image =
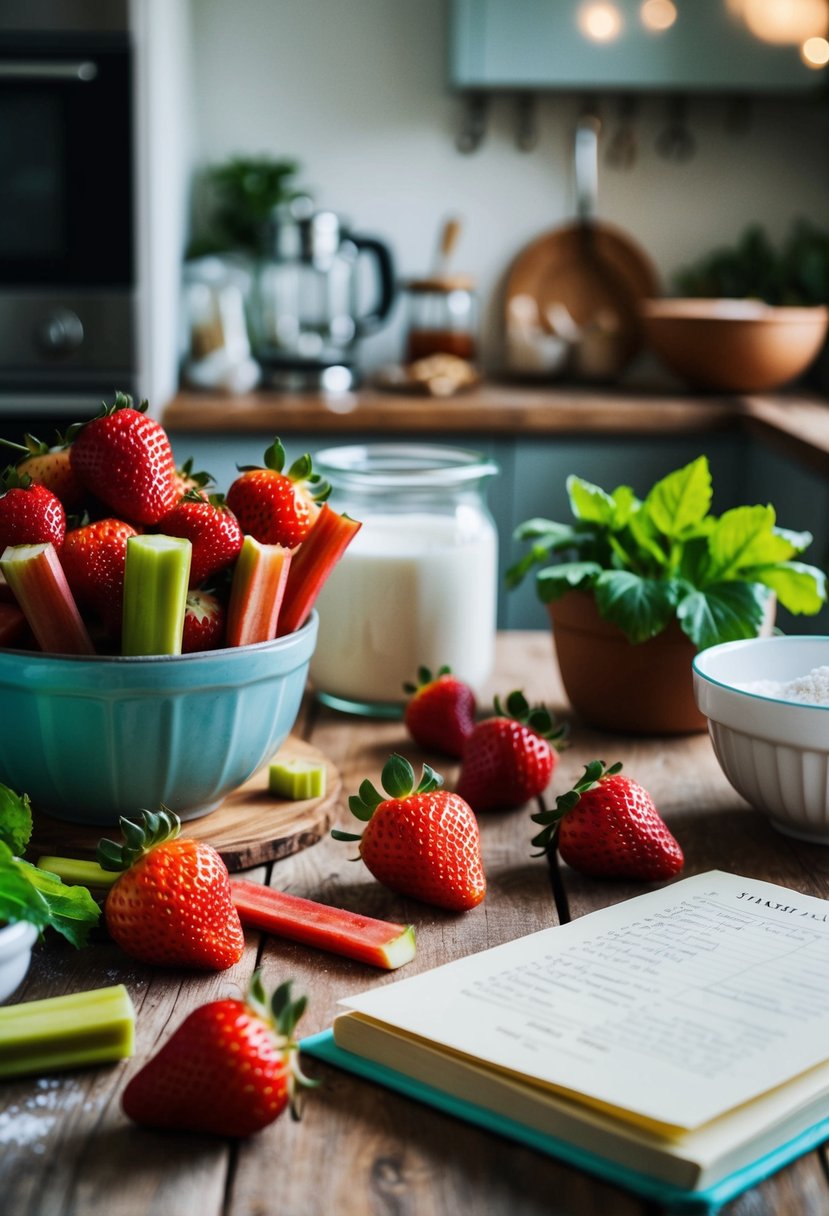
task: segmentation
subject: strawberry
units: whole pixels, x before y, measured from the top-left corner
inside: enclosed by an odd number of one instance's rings
[[[188,458],[181,467],[176,469],[175,478],[177,497],[181,498],[186,495],[195,493],[206,499],[208,495],[208,487],[214,484],[215,479],[209,472],[193,470],[193,458]]]
[[[51,542],[59,552],[63,544],[66,526],[66,515],[59,498],[45,486],[36,483],[26,474],[20,474],[12,467],[5,471],[0,485],[0,554],[7,546]]]
[[[465,741],[475,726],[476,702],[474,694],[469,686],[451,674],[450,667],[442,666],[434,677],[428,668],[421,667],[418,672],[418,685],[406,684],[404,690],[412,694],[404,710],[404,723],[410,735],[421,747],[434,749],[448,756],[460,759]]]
[[[98,863],[109,871],[124,871],[109,890],[104,907],[105,923],[111,937],[125,952],[146,963],[222,970],[238,962],[244,950],[244,938],[239,917],[233,904],[227,868],[218,852],[211,845],[179,837],[180,821],[174,813],[164,808],[156,813],[142,811],[140,824],[120,818],[125,844],[102,839],[98,847]]]
[[[561,858],[574,869],[589,876],[656,882],[671,879],[683,869],[684,857],[680,846],[659,814],[648,792],[633,779],[621,774],[622,764],[618,762],[607,769],[602,761],[594,760],[587,765],[581,778],[571,790],[556,799],[556,808],[540,812],[530,817],[544,828],[532,841],[548,854],[557,846]]]
[[[159,521],[158,529],[166,535],[189,539],[192,544],[191,566],[189,584],[191,588],[198,587],[234,561],[242,547],[243,533],[235,516],[225,505],[222,495],[215,495],[206,500],[198,491],[190,491]]]
[[[15,449],[21,454],[14,465],[19,477],[28,476],[32,482],[44,486],[57,496],[66,510],[77,510],[84,502],[84,487],[72,470],[69,446],[59,434],[56,446],[51,446],[27,433],[21,445],[0,438],[0,442]]]
[[[456,794],[440,789],[444,779],[425,764],[416,789],[413,768],[403,756],[392,755],[382,770],[382,785],[389,797],[385,799],[368,780],[362,782],[358,794],[349,798],[349,807],[355,816],[367,824],[361,836],[335,830],[331,833],[337,840],[360,841],[360,856],[373,876],[390,889],[451,911],[462,911],[474,907],[484,899],[486,888],[477,820],[471,808]]]
[[[99,415],[77,428],[70,428],[72,469],[89,491],[101,499],[111,510],[131,523],[154,524],[175,505],[178,495],[175,463],[167,434],[160,424],[146,415],[147,401],[134,408],[130,396],[119,392],[112,406],[105,406]]]
[[[253,975],[246,999],[221,999],[204,1004],[189,1014],[163,1046],[129,1082],[122,1096],[122,1107],[127,1116],[139,1124],[155,1128],[238,1138],[257,1132],[274,1121],[287,1106],[299,1118],[297,1086],[313,1084],[300,1073],[295,1028],[306,1007],[306,997],[291,1000],[291,980],[279,985],[268,1002],[259,971]]]
[[[192,590],[187,594],[182,639],[182,653],[190,653],[220,648],[224,641],[226,615],[224,607],[215,595],[203,590]]]
[[[121,632],[124,578],[127,542],[130,537],[137,535],[137,530],[125,521],[109,517],[70,530],[67,534],[60,555],[61,563],[72,593],[82,610],[91,610],[102,623],[110,637],[117,639]]]
[[[244,532],[264,544],[278,544],[292,549],[304,540],[315,521],[320,507],[330,493],[330,485],[312,470],[311,458],[307,453],[301,456],[284,472],[285,450],[277,437],[264,454],[265,467],[246,467],[241,469],[240,475],[231,485],[227,494],[227,504],[236,516]]]
[[[464,745],[457,791],[477,811],[515,808],[546,790],[556,765],[565,727],[555,724],[553,717],[545,707],[530,708],[522,693],[515,691],[508,696],[505,711],[497,697],[494,704],[496,715],[477,723]]]

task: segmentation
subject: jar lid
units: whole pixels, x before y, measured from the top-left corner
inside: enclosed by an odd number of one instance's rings
[[[352,445],[316,451],[313,466],[331,481],[342,487],[383,494],[393,489],[428,490],[479,481],[498,472],[497,463],[483,453],[450,447],[404,443]]]
[[[475,287],[475,281],[468,276],[460,275],[452,276],[438,276],[404,281],[403,286],[405,290],[414,293],[450,293],[454,291],[472,292]]]

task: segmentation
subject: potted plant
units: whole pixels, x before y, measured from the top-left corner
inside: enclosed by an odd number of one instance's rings
[[[32,831],[32,817],[28,796],[18,794],[0,783],[0,1002],[11,995],[23,979],[29,966],[32,948],[40,932],[47,927],[52,927],[76,946],[85,945],[90,927],[98,922],[100,911],[88,889],[82,886],[65,886],[57,876],[22,859]]]
[[[812,534],[779,528],[772,505],[740,506],[717,516],[711,514],[712,482],[707,458],[702,456],[657,482],[642,501],[624,484],[609,492],[578,477],[568,477],[567,488],[573,521],[565,524],[536,518],[519,525],[515,538],[532,542],[529,551],[507,571],[507,586],[516,587],[533,567],[540,566],[535,579],[539,598],[548,606],[562,679],[571,704],[584,720],[602,728],[637,733],[681,733],[706,728],[693,699],[691,660],[697,651],[721,642],[755,636],[771,628],[776,601],[794,614],[817,614],[826,599],[825,573],[797,559],[812,541]]]

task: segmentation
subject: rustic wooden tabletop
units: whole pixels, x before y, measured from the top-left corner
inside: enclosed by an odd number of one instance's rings
[[[453,1216],[466,1213],[527,1216],[651,1216],[643,1202],[588,1175],[309,1059],[305,1068],[322,1082],[308,1097],[301,1124],[285,1117],[246,1142],[228,1143],[190,1135],[165,1135],[138,1129],[121,1114],[120,1096],[127,1081],[195,1005],[239,993],[258,964],[269,987],[288,977],[311,999],[301,1029],[306,1035],[330,1026],[339,999],[395,977],[329,954],[248,933],[245,957],[231,972],[189,975],[136,965],[107,941],[77,952],[53,938],[37,949],[33,968],[13,999],[22,1001],[120,982],[128,987],[137,1011],[136,1057],[118,1066],[4,1082],[0,1088],[0,1206],[3,1216],[342,1216]],[[295,893],[416,926],[418,955],[403,974],[413,973],[642,892],[643,886],[589,881],[562,866],[555,891],[545,861],[531,858],[529,810],[480,816],[489,888],[485,903],[466,915],[449,915],[387,892],[373,880],[350,846],[328,839],[245,875]],[[829,850],[779,836],[725,783],[705,734],[673,739],[622,739],[600,734],[575,723],[553,780],[553,790],[565,789],[589,759],[624,760],[626,770],[647,787],[686,852],[686,875],[715,868],[764,879],[829,899]],[[343,827],[350,818],[344,800],[366,775],[376,781],[390,751],[403,751],[417,767],[426,757],[408,742],[400,722],[346,717],[307,699],[295,731],[331,758],[343,777],[343,796],[337,815]],[[824,1148],[801,1159],[723,1209],[725,1216],[828,1216],[829,1174]],[[543,633],[510,633],[499,637],[498,662],[490,693],[518,687],[567,716],[549,637]],[[438,765],[451,786],[456,768]]]

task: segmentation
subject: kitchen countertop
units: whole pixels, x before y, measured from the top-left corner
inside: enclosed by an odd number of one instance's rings
[[[237,967],[217,975],[140,966],[103,940],[77,953],[52,934],[36,950],[32,970],[13,998],[19,1002],[123,981],[137,1009],[137,1056],[121,1065],[3,1082],[4,1113],[0,1117],[0,1196],[8,1216],[272,1216],[387,1216],[391,1213],[425,1216],[478,1212],[493,1216],[652,1216],[654,1208],[573,1168],[308,1059],[304,1068],[322,1083],[308,1095],[302,1124],[285,1117],[242,1144],[193,1135],[158,1134],[135,1128],[119,1110],[126,1082],[196,1005],[238,992],[258,964],[269,987],[290,976],[310,1000],[300,1031],[307,1035],[330,1026],[338,1000],[394,977],[345,959],[248,932],[246,953]],[[463,915],[450,915],[395,895],[375,883],[350,847],[327,837],[303,851],[245,875],[300,895],[416,926],[417,954],[403,974],[410,974],[587,913],[646,890],[641,884],[591,882],[562,865],[552,886],[545,861],[531,858],[529,808],[480,816],[489,891],[483,905]],[[687,876],[716,868],[770,881],[824,898],[829,897],[828,850],[779,835],[726,784],[706,733],[676,738],[623,739],[595,732],[574,722],[547,800],[569,785],[595,755],[619,760],[646,786],[685,851]],[[342,827],[351,819],[344,800],[366,776],[375,781],[389,752],[402,750],[417,767],[426,757],[407,740],[400,722],[340,715],[306,699],[295,732],[328,756],[344,778],[336,819]],[[829,1210],[825,1148],[809,1153],[725,1208],[722,1216],[825,1215]],[[512,632],[498,638],[497,669],[486,695],[520,686],[533,703],[542,699],[561,714],[568,713],[548,632]],[[458,769],[439,765],[451,789]]]
[[[207,434],[259,432],[284,435],[312,431],[341,436],[359,433],[427,435],[547,436],[590,433],[609,435],[707,434],[741,430],[769,443],[820,473],[829,475],[829,400],[805,392],[736,396],[699,395],[648,389],[538,388],[492,383],[470,392],[444,399],[366,389],[344,394],[279,394],[263,390],[237,396],[218,393],[180,392],[164,409],[161,420],[170,431]]]

